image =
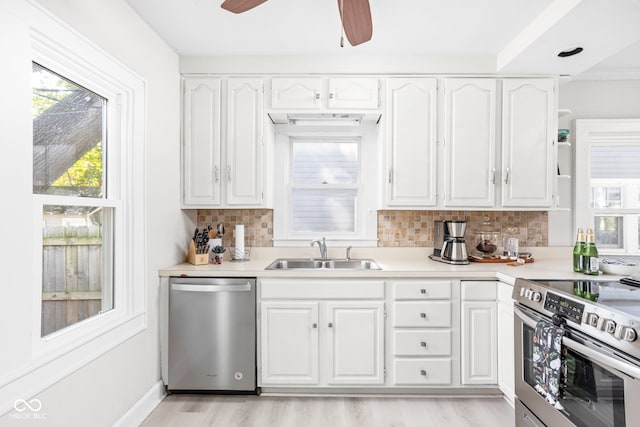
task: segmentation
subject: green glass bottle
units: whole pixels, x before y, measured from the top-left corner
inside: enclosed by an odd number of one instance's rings
[[[585,235],[583,229],[579,228],[577,233],[577,237],[575,245],[573,251],[573,272],[583,272],[582,259],[582,253],[586,244],[585,241]]]
[[[589,275],[599,275],[599,265],[598,252],[595,244],[595,240],[594,233],[592,229],[587,229],[586,240],[585,248],[584,246],[582,253],[582,272]]]

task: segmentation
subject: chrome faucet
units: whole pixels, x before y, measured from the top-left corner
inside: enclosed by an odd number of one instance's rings
[[[348,246],[346,249],[346,259],[349,261],[351,259],[351,255],[350,255],[352,247],[353,246]]]
[[[313,245],[318,244],[320,252],[321,259],[323,260],[327,260],[327,251],[326,240],[324,236],[321,240],[315,240],[311,242],[310,246],[315,246]]]

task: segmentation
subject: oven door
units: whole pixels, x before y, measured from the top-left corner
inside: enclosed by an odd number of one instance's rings
[[[516,304],[514,308],[515,344],[515,390],[517,398],[531,413],[547,426],[622,427],[640,426],[640,367],[616,354],[609,348],[595,342],[581,333],[568,328],[568,334],[563,339],[563,344],[567,351],[565,358],[565,388],[560,402],[565,409],[557,410],[535,391],[535,379],[533,371],[533,337],[536,324],[543,316],[525,307]],[[516,426],[531,426],[529,420],[516,415]]]

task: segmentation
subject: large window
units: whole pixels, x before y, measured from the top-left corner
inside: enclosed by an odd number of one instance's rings
[[[375,180],[377,168],[375,158],[376,151],[375,124],[361,123],[361,128],[348,130],[319,128],[314,131],[306,129],[302,131],[294,126],[282,126],[276,133],[276,158],[282,160],[281,167],[276,169],[274,224],[274,237],[276,245],[308,244],[309,240],[322,237],[345,244],[376,246],[376,185]]]
[[[640,252],[640,120],[576,120],[576,222],[578,227],[592,227],[595,232],[596,243],[601,253],[636,254]]]
[[[106,129],[107,117],[107,99],[33,62],[32,77],[33,150],[33,191],[42,211],[42,286],[41,335],[45,336],[78,322],[113,309],[113,224],[115,201],[107,196],[106,179],[108,166],[106,153],[109,148]]]

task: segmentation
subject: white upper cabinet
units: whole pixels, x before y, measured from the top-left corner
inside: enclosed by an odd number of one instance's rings
[[[226,153],[227,165],[227,182],[226,195],[228,205],[261,205],[263,201],[263,121],[263,80],[258,78],[230,78],[228,82],[227,111]]]
[[[292,77],[273,77],[271,83],[271,105],[272,109],[305,110],[362,110],[377,109],[379,105],[379,82],[377,78],[350,77],[346,78]]]
[[[502,119],[502,205],[506,207],[551,207],[553,203],[553,189],[557,110],[556,79],[505,79],[503,84]]]
[[[264,176],[263,123],[264,110],[263,101],[263,80],[259,78],[235,78],[223,79],[211,77],[192,78],[187,76],[184,80],[183,113],[183,208],[231,207],[255,207],[264,205]],[[220,117],[226,117],[226,126],[222,126]]]
[[[386,120],[386,205],[390,207],[398,206],[407,207],[431,207],[436,205],[436,146],[437,130],[436,126],[437,110],[437,78],[393,78],[388,80]]]
[[[497,83],[496,79],[446,79],[444,85],[444,177],[443,182],[444,188],[443,207],[493,207],[495,203],[496,173],[496,103]]]
[[[221,201],[220,183],[221,175],[221,129],[220,125],[221,109],[221,80],[217,78],[199,78],[184,80],[183,119],[183,206],[219,205]]]

